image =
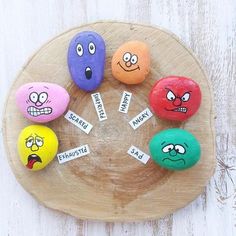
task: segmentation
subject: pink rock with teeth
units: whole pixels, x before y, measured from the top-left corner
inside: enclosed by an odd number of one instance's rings
[[[58,85],[53,83],[39,82],[35,82],[29,83],[23,85],[17,90],[16,95],[16,103],[19,109],[24,116],[28,119],[34,122],[43,123],[51,121],[57,118],[62,115],[65,111],[69,103],[70,98],[68,92],[62,87]]]

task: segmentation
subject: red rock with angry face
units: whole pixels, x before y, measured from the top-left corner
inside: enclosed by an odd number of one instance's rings
[[[170,77],[163,78],[156,82],[151,91],[149,97],[150,106],[159,118],[169,120],[182,121],[186,120],[190,117],[196,113],[200,106],[201,100],[201,91],[199,86],[196,82],[189,78],[180,76],[168,76]]]

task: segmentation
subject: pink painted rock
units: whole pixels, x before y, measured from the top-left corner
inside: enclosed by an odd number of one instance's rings
[[[19,109],[24,116],[28,119],[34,122],[43,123],[51,121],[57,118],[62,115],[65,111],[68,105],[70,98],[68,92],[62,87],[58,85],[53,83],[39,82],[29,83],[25,84],[18,89],[16,93],[16,103]]]

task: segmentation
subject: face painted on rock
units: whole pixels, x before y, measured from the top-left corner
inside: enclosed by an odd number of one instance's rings
[[[22,130],[19,136],[18,141],[18,150],[20,157],[21,161],[25,167],[31,170],[38,170],[42,169],[48,165],[52,161],[55,156],[57,152],[58,146],[58,141],[56,136],[54,132],[49,128],[45,126],[39,125],[31,125]]]
[[[103,79],[104,74],[105,58],[105,43],[102,37],[98,34],[94,32],[90,31],[84,31],[86,32],[81,32],[74,36],[70,43],[68,51],[68,65],[72,80],[74,81],[79,88],[87,92],[92,91],[99,87]]]
[[[30,83],[25,84],[18,89],[16,95],[16,102],[18,107],[25,117],[32,121],[41,123],[48,122],[55,119],[61,115],[66,109],[68,105],[69,101],[69,95],[65,89],[57,84],[40,82],[36,82]]]
[[[176,76],[171,76],[162,79],[156,82],[151,91],[149,97],[150,106],[157,116],[163,119],[174,120],[179,121],[183,121],[187,119],[196,113],[200,106],[201,100],[201,92],[199,87],[197,83],[189,78]]]
[[[137,84],[143,82],[148,74],[150,69],[150,59],[149,50],[146,44],[142,42],[136,41],[131,41],[121,45],[114,54],[112,60],[112,73],[115,78],[120,81],[126,84]]]
[[[200,158],[200,152],[201,154],[199,142],[197,140],[192,134],[185,130],[176,128],[174,129],[168,129],[154,135],[152,139],[150,140],[149,147],[151,155],[154,161],[161,166],[167,169],[174,170],[183,170],[191,167],[197,163]]]

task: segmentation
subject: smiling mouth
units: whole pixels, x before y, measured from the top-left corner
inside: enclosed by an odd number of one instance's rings
[[[92,71],[90,67],[86,67],[85,71],[85,75],[88,80],[90,80],[92,76]]]
[[[188,109],[189,108],[183,107],[177,107],[179,108],[169,109],[165,108],[165,110],[170,111],[179,112],[183,113],[187,113]]]
[[[136,70],[139,69],[140,71],[140,67],[139,66],[133,69],[127,70],[129,69],[124,68],[120,63],[119,61],[117,64],[118,65],[123,69],[123,70],[127,72],[131,72]]]
[[[42,115],[47,115],[52,113],[52,108],[50,107],[45,107],[40,109],[33,106],[29,106],[31,107],[28,107],[27,112],[32,116],[36,117]]]
[[[27,168],[32,169],[34,164],[37,162],[43,163],[42,162],[41,158],[37,155],[36,154],[32,154],[28,156],[28,162],[26,166]]]
[[[185,160],[182,158],[174,160],[169,158],[165,158],[162,160],[163,162],[167,160],[174,162],[182,161],[184,164],[185,166]]]

